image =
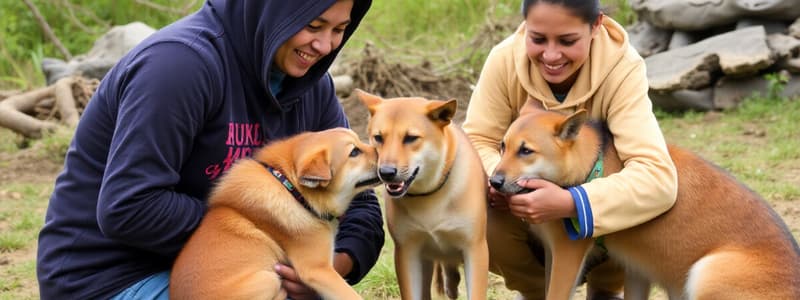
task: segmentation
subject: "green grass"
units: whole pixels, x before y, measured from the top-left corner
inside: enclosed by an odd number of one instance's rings
[[[668,142],[697,152],[707,159],[727,170],[768,199],[778,200],[787,199],[800,199],[800,187],[797,181],[787,181],[786,174],[800,169],[800,127],[796,125],[800,116],[800,101],[782,100],[752,99],[745,102],[738,108],[730,111],[711,114],[692,112],[674,115],[658,113],[661,125]]]
[[[123,25],[135,21],[141,21],[155,28],[159,28],[181,17],[182,13],[171,10],[190,12],[201,5],[203,1],[184,0],[152,0],[146,1],[170,8],[170,10],[163,10],[140,4],[133,0],[32,0],[47,22],[61,42],[73,56],[86,53],[92,47],[95,40],[114,25]],[[52,42],[47,39],[30,10],[22,1],[0,1],[0,66],[0,89],[7,88],[26,89],[43,85],[44,79],[38,64],[42,57],[65,58]],[[194,2],[194,6],[185,7]]]
[[[2,183],[0,187],[0,236],[0,299],[38,299],[38,291],[35,274],[35,249],[38,232],[43,224],[44,214],[48,197],[52,189],[52,184]]]
[[[11,300],[34,299],[38,299],[38,289],[35,285],[35,281],[31,282],[31,278],[35,278],[36,274],[35,265],[35,261],[29,260],[14,265],[6,270],[0,271],[0,300]]]
[[[438,50],[454,41],[465,41],[471,38],[474,29],[484,21],[491,1],[440,1],[418,0],[406,0],[404,1],[374,1],[370,10],[362,23],[370,25],[359,28],[358,39],[366,39],[371,40],[381,46],[394,47],[408,45],[417,45],[434,47]],[[501,15],[507,14],[519,6],[507,3],[497,4]]]
[[[45,133],[36,143],[35,147],[38,156],[42,158],[58,162],[63,162],[70,143],[74,134],[74,128],[64,126],[56,127],[54,131]]]
[[[474,48],[467,44],[485,25],[489,10],[493,20],[522,20],[519,11],[521,1],[449,0],[405,0],[401,1],[375,1],[353,40],[345,49],[344,56],[358,56],[365,43],[372,43],[389,53],[390,62],[420,62],[423,58],[436,66],[466,57],[466,63],[459,65],[454,72],[476,77],[489,47]],[[140,21],[154,28],[160,28],[199,8],[203,1],[193,0],[150,0],[146,2],[165,7],[160,9],[131,0],[32,0],[52,28],[55,34],[73,56],[87,53],[96,39],[113,26],[127,24],[134,21]],[[42,57],[65,58],[52,42],[46,38],[30,10],[22,1],[1,1],[0,6],[0,52],[0,89],[27,89],[43,85],[44,77],[39,67]],[[625,0],[603,0],[604,7],[614,8],[607,12],[623,24],[630,24],[636,17]],[[511,32],[496,32],[491,39],[505,36]]]
[[[394,244],[387,231],[386,234],[386,242],[384,247],[381,252],[379,259],[376,264],[362,281],[354,287],[358,293],[366,299],[386,299],[399,298],[400,294],[396,279],[393,254]]]
[[[13,153],[19,150],[19,145],[22,139],[22,137],[9,130],[4,129],[0,131],[0,153]],[[0,160],[0,167],[2,167],[4,163],[8,163]]]

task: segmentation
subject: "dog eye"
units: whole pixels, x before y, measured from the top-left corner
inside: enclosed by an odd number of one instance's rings
[[[521,156],[525,156],[533,154],[535,151],[531,149],[527,148],[523,146],[524,147],[520,147],[520,148],[518,151],[518,155]]]
[[[355,148],[350,152],[349,156],[351,157],[355,157],[361,154],[362,152],[359,148]]]
[[[381,135],[374,135],[373,138],[373,140],[377,143],[381,144],[383,143],[383,139]]]
[[[404,145],[405,144],[409,144],[414,142],[418,140],[419,137],[417,136],[410,135],[406,135],[403,140]]]
[[[505,152],[505,148],[506,148],[505,142],[501,142],[500,147],[500,154],[503,154]]]

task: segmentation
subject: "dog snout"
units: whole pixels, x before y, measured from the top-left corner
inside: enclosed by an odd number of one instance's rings
[[[501,174],[495,174],[489,178],[489,182],[491,186],[497,190],[500,190],[503,186],[505,182],[505,176]]]
[[[390,180],[396,177],[397,173],[397,169],[395,166],[391,165],[381,165],[379,168],[378,172],[381,179],[386,180]]]

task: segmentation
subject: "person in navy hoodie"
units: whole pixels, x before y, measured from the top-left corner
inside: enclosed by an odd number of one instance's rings
[[[271,141],[302,132],[349,126],[335,93],[332,80],[327,70],[368,10],[372,0],[208,0],[197,12],[159,30],[138,45],[117,63],[104,78],[83,114],[67,153],[64,169],[56,181],[38,243],[37,272],[41,299],[165,299],[168,295],[169,270],[179,251],[198,225],[206,210],[206,199],[213,184],[237,159],[249,156],[254,150]],[[336,239],[335,269],[351,284],[357,283],[374,266],[384,242],[383,220],[376,196],[372,191],[358,195],[341,222]],[[312,299],[318,296],[300,282],[291,266],[277,265],[276,269],[284,280],[283,285],[292,299]]]

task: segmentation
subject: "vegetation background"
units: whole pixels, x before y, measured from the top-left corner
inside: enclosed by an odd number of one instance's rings
[[[800,236],[800,132],[797,123],[800,118],[800,101],[775,97],[783,84],[773,76],[771,92],[766,95],[755,95],[741,107],[727,111],[706,113],[694,112],[674,113],[656,112],[668,141],[693,150],[729,171],[765,197],[784,218],[795,236]],[[477,37],[487,34],[486,23],[499,22],[520,23],[519,0],[420,0],[376,1],[360,28],[343,53],[344,59],[357,59],[365,45],[370,44],[381,50],[388,61],[414,64],[426,61],[442,77],[461,76],[474,81],[492,43],[470,44]],[[35,5],[72,56],[88,52],[95,40],[113,26],[139,21],[158,29],[202,6],[201,0],[24,0],[0,2],[0,90],[28,90],[46,85],[39,65],[43,57],[66,58],[43,33],[27,3]],[[38,299],[38,287],[35,275],[36,237],[44,219],[44,214],[55,177],[61,169],[64,155],[72,134],[72,129],[64,128],[37,140],[26,139],[0,127],[0,299]],[[398,299],[399,295],[394,274],[391,239],[387,236],[387,244],[376,267],[357,287],[366,299]],[[629,24],[636,18],[625,0],[604,0],[605,12],[624,24]],[[492,276],[490,299],[510,299],[514,295],[504,288],[500,277]],[[510,33],[500,30],[486,40],[493,41]],[[657,291],[654,298],[664,298]]]

